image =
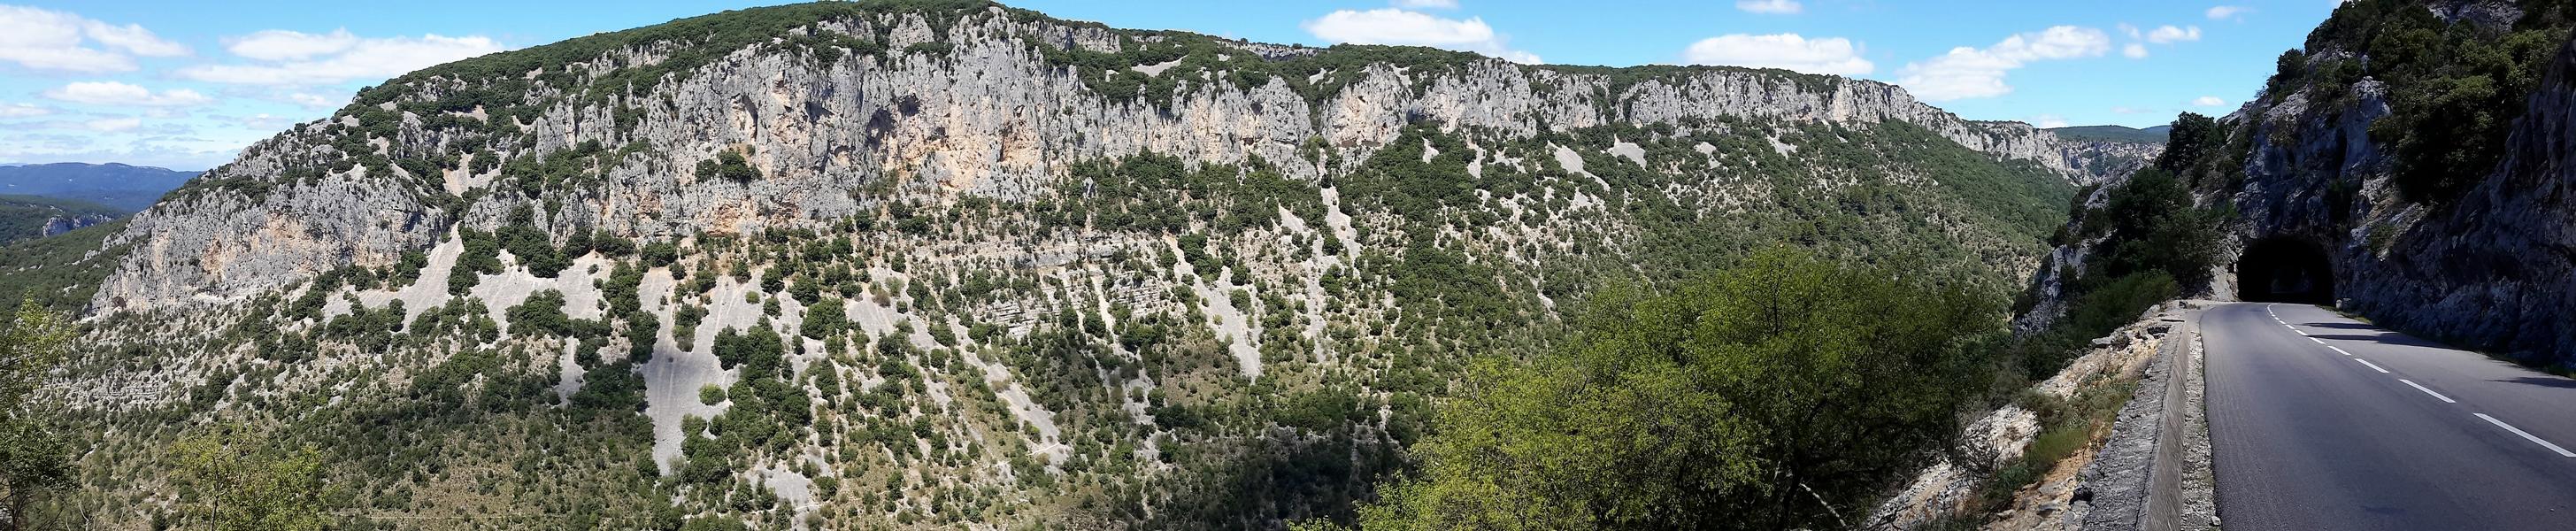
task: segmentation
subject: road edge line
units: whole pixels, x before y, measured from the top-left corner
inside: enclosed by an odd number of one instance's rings
[[[2457,401],[2410,380],[2408,379],[2400,378],[2399,381],[2436,398],[2446,403],[2456,404]]]
[[[2525,439],[2545,447],[2565,457],[2576,457],[2576,454],[2486,414],[2482,413],[2474,413],[2472,414]]]

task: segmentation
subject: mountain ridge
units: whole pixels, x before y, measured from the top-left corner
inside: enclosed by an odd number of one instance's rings
[[[1616,76],[1575,74],[1487,59],[1468,63],[1452,75],[1430,75],[1380,63],[1321,68],[1303,77],[1320,84],[1343,83],[1330,100],[1302,106],[1293,75],[1270,76],[1269,83],[1249,88],[1235,83],[1243,71],[1198,69],[1190,74],[1225,74],[1164,102],[1102,102],[1081,125],[987,110],[951,118],[981,121],[969,129],[853,129],[900,132],[911,137],[892,145],[977,144],[982,160],[935,159],[943,185],[976,193],[1018,194],[1043,177],[1056,153],[1129,153],[1147,147],[1197,160],[1235,162],[1257,154],[1297,179],[1318,179],[1322,167],[1296,155],[1303,137],[1321,138],[1344,159],[1362,158],[1393,138],[1394,117],[1418,116],[1454,127],[1492,129],[1520,137],[1547,128],[1589,127],[1628,117],[1649,124],[1738,116],[1835,123],[1864,123],[1891,119],[1911,121],[1965,146],[2071,173],[2072,165],[2052,135],[2020,123],[1976,124],[1915,101],[1897,87],[1876,82],[1717,67],[1651,68],[1620,72],[1679,72],[1632,81],[1613,102],[1600,94],[1628,82]],[[245,150],[242,159],[214,170],[177,194],[184,204],[207,190],[232,189],[256,192],[284,181],[320,183],[335,200],[372,206],[373,212],[409,212],[403,219],[376,220],[425,228],[459,215],[488,223],[498,212],[457,212],[429,200],[442,188],[454,195],[472,187],[438,182],[493,178],[491,173],[435,169],[434,160],[457,160],[466,154],[401,146],[386,154],[356,154],[337,148],[290,156],[285,153],[330,145],[358,149],[369,138],[421,135],[450,136],[459,128],[540,129],[536,144],[515,152],[560,153],[584,141],[616,146],[632,143],[621,131],[633,120],[667,120],[669,110],[596,91],[602,85],[653,87],[668,80],[690,87],[694,77],[665,64],[693,65],[691,48],[656,39],[621,48],[587,44],[627,34],[616,32],[432,67],[365,92],[329,121],[304,124]],[[718,14],[716,21],[769,14],[793,22],[820,20],[820,25],[787,26],[792,38],[743,39],[716,32],[710,43],[752,42],[722,55],[783,46],[791,54],[767,54],[760,64],[773,77],[811,77],[814,44],[878,34],[881,42],[857,47],[887,56],[854,54],[831,63],[842,69],[858,62],[921,78],[906,84],[967,82],[952,69],[1009,69],[1013,78],[1051,81],[1025,87],[960,86],[1002,90],[978,96],[1000,101],[1067,98],[1070,82],[1089,87],[1088,73],[1139,81],[1137,91],[1150,92],[1170,77],[1142,75],[1139,62],[1115,71],[1091,66],[1129,46],[1230,67],[1247,59],[1228,59],[1202,36],[1179,38],[1172,32],[1119,33],[1088,24],[1068,23],[980,2],[930,2],[940,6],[984,5],[947,19],[904,10],[916,4],[810,4]],[[195,299],[191,286],[212,287],[208,296],[238,297],[338,266],[338,255],[372,267],[389,263],[404,250],[426,247],[426,234],[413,233],[384,238],[342,238],[357,245],[274,241],[281,250],[309,248],[313,253],[251,268],[194,273],[167,266],[179,258],[162,250],[254,245],[193,231],[160,232],[166,224],[233,227],[229,234],[255,233],[264,222],[226,213],[219,219],[172,219],[172,209],[155,208],[113,241],[121,243],[152,235],[101,293],[101,309]],[[820,100],[795,103],[767,115],[718,107],[738,104],[709,101],[693,108],[698,120],[729,120],[820,113],[870,125],[893,121],[894,98],[867,98],[830,110]],[[501,79],[451,80],[512,69],[573,43],[573,58],[595,48],[604,54],[563,69]],[[471,117],[486,97],[506,99],[514,87],[532,87],[552,96]],[[792,155],[760,152],[756,166],[824,167],[811,152]],[[1081,142],[1082,131],[1133,129],[1170,131],[1118,142]],[[270,205],[265,211],[312,220],[332,218],[327,205]],[[654,164],[683,165],[715,156],[709,148],[667,154]],[[247,212],[260,193],[223,198],[211,211]],[[361,174],[408,174],[409,183],[322,177]],[[1359,47],[1354,50],[1457,57],[1455,52]],[[863,171],[885,167],[890,159],[832,162]],[[927,149],[896,148],[897,159],[937,157]],[[624,234],[662,233],[666,227],[612,227]],[[891,13],[836,19],[882,5]],[[1335,57],[1339,48],[1285,53]],[[1214,107],[1213,120],[1178,110]],[[1010,136],[1026,129],[1048,130],[1037,139]],[[1828,94],[1803,91],[1829,78]],[[968,35],[964,41],[942,40],[942,30]],[[1276,47],[1249,46],[1243,57]],[[1045,35],[1037,44],[1024,41],[1023,34]],[[1007,176],[999,179],[958,177],[965,174]],[[702,219],[706,226],[729,226],[722,220]],[[653,28],[709,20],[703,16]],[[1163,41],[1192,41],[1155,49]],[[833,90],[862,93],[858,85]],[[541,108],[546,115],[522,124]],[[393,158],[415,164],[400,169]],[[204,234],[169,241],[171,235]]]
[[[240,422],[283,445],[318,444],[326,478],[374,516],[443,518],[464,508],[628,525],[901,526],[1276,528],[1307,519],[1346,522],[1379,483],[1403,471],[1441,401],[1480,365],[1559,349],[1599,292],[1667,290],[1776,248],[1898,272],[1970,318],[1958,336],[2001,331],[1997,300],[2035,272],[2079,182],[2095,176],[2067,154],[2119,158],[2020,124],[1967,122],[1881,83],[1749,69],[1545,67],[1417,47],[1292,48],[1061,21],[978,2],[886,2],[745,10],[468,60],[369,89],[335,115],[267,138],[140,215],[25,253],[71,264],[29,290],[90,302],[85,337],[59,388],[71,423],[102,426],[100,459],[144,462],[193,426]],[[80,502],[143,499],[101,511],[100,522],[147,523],[177,499],[87,470]],[[1849,506],[1915,449],[1890,449],[1814,496]]]
[[[15,164],[0,170],[0,193],[53,197],[97,203],[118,208],[125,213],[137,212],[149,207],[165,193],[180,186],[202,172],[178,171],[152,166],[135,166],[118,163],[95,164],[79,163]]]

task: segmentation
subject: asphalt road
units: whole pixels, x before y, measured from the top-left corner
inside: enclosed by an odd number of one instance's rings
[[[2576,419],[2576,382],[2363,324],[2311,305],[2240,303],[2211,308],[2200,319],[2205,344],[2207,403],[2220,522],[2227,530],[2441,530],[2576,529]]]

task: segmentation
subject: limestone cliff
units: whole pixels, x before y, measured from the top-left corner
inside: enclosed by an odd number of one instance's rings
[[[135,219],[111,244],[135,244],[135,251],[99,291],[94,307],[110,311],[156,307],[192,300],[234,300],[346,265],[383,266],[436,242],[453,221],[488,230],[524,201],[548,201],[540,220],[560,236],[579,226],[637,238],[797,226],[863,209],[852,189],[891,178],[896,186],[1006,198],[1041,196],[1075,162],[1151,151],[1209,164],[1263,160],[1294,178],[1313,182],[1349,171],[1329,161],[1357,161],[1384,147],[1408,123],[1426,122],[1492,139],[1610,125],[1696,124],[1736,118],[1843,124],[1909,122],[1977,151],[2038,164],[2084,183],[2100,175],[2099,154],[2021,123],[1968,121],[1917,101],[1895,86],[1871,81],[1730,68],[1575,68],[1523,65],[1461,54],[1285,47],[1066,22],[995,6],[940,13],[808,5],[774,37],[735,42],[679,32],[605,34],[505,55],[547,54],[570,63],[499,72],[506,61],[486,58],[425,70],[372,90],[331,119],[299,125],[251,149]],[[499,162],[581,153],[584,146],[616,152],[579,185],[502,186],[527,177]],[[748,182],[709,182],[689,169],[724,152],[740,152],[762,177]],[[1330,160],[1300,150],[1315,138],[1330,149]],[[1166,58],[1149,63],[1094,65],[1134,57]]]
[[[1963,121],[1883,83],[1737,68],[1529,66],[1436,49],[1360,46],[1313,49],[1069,22],[977,1],[888,0],[758,7],[433,66],[362,92],[345,110],[257,144],[141,215],[82,259],[117,263],[98,289],[76,368],[56,390],[69,412],[103,427],[101,460],[146,459],[191,424],[242,421],[333,453],[329,480],[384,519],[449,518],[471,499],[475,512],[596,518],[600,526],[674,528],[685,518],[738,519],[766,528],[1275,528],[1310,518],[1341,519],[1402,465],[1434,410],[1482,360],[1525,359],[1561,345],[1597,290],[1674,285],[1771,246],[1792,246],[1837,260],[1888,265],[1978,295],[2001,295],[2032,274],[2078,185],[2141,163],[2143,154],[2063,141],[2021,123]],[[82,494],[105,526],[140,527],[177,501],[137,480],[95,477]]]

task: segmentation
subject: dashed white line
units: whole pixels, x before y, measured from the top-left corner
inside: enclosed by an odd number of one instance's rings
[[[2457,403],[2457,401],[2407,379],[2400,379],[2400,381],[2440,400],[2446,403]]]
[[[2576,457],[2576,454],[2497,419],[2483,413],[2474,413],[2474,415],[2537,444],[2545,447],[2565,457]]]
[[[2322,345],[2326,343],[2316,338],[2312,337],[2308,337],[2311,341]]]
[[[2354,358],[2359,362],[2381,373],[2388,373],[2391,372],[2366,360],[2366,359]]]
[[[2336,352],[2346,356],[2352,356],[2352,354],[2337,347],[2329,345],[2328,348]]]

